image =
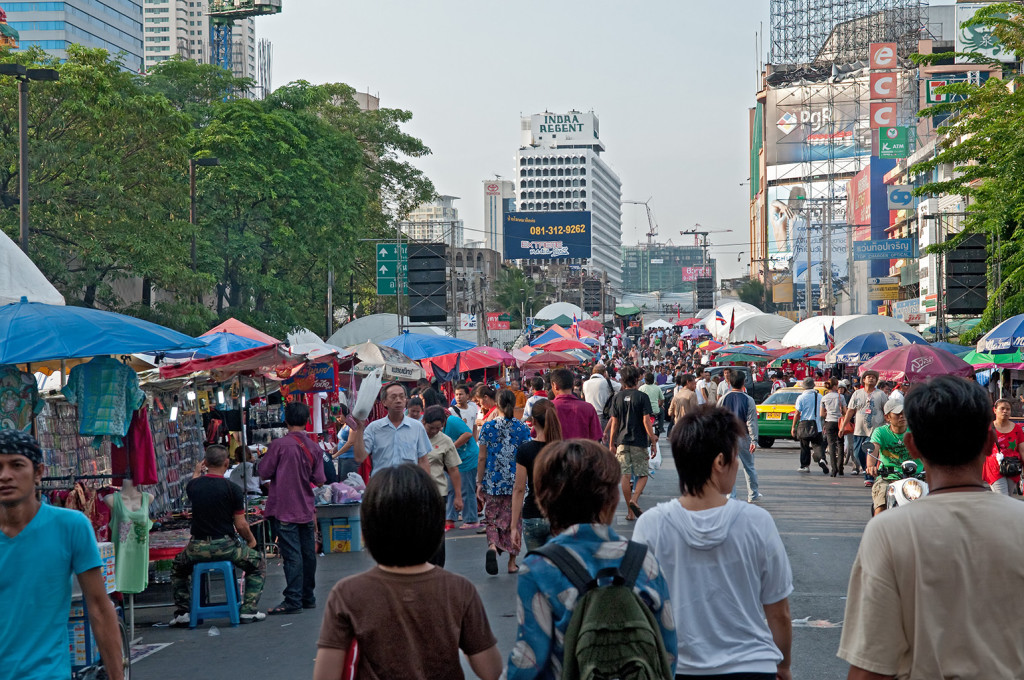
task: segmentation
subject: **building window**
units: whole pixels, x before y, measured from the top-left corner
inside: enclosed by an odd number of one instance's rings
[[[525,169],[521,169],[521,176],[526,176],[527,172],[527,170]]]
[[[581,190],[579,193],[581,198],[585,198],[586,196],[586,192],[585,190]]]
[[[581,202],[577,201],[573,203],[573,209],[575,210],[579,210],[580,208],[580,203]]]
[[[559,210],[563,210],[565,209],[565,205],[564,202],[559,202],[558,204],[558,208]]]
[[[526,195],[525,195],[520,198],[527,198],[527,197],[531,199],[535,198],[535,192],[531,191],[532,192],[528,192],[528,196]]]
[[[585,210],[587,209],[587,205],[585,201],[581,201],[580,204],[580,208],[581,210]]]
[[[563,187],[564,185],[564,180],[558,180],[557,182],[557,186],[559,187]]]
[[[572,179],[572,185],[573,187],[577,187],[580,186],[579,181],[578,179],[574,179],[573,181]]]
[[[542,209],[544,210],[548,210],[549,208],[549,203],[545,202],[542,205]]]
[[[545,168],[541,170],[543,176],[549,176],[549,170],[546,168]]]
[[[581,168],[580,170],[580,174],[582,175],[586,175],[586,170],[585,168]]]
[[[579,198],[580,196],[580,191],[577,190],[572,192],[572,197],[575,198]]]
[[[586,186],[586,181],[585,179],[580,179],[582,180],[579,180],[581,188]]]

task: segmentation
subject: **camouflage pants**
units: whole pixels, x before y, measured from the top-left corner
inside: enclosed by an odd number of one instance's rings
[[[257,550],[250,548],[239,539],[223,538],[211,540],[192,539],[184,550],[175,557],[172,564],[171,577],[176,614],[186,613],[190,610],[191,590],[191,577],[194,564],[204,562],[229,561],[244,571],[245,576],[243,601],[240,610],[241,614],[252,614],[257,612],[258,604],[264,584],[266,570],[264,559]]]

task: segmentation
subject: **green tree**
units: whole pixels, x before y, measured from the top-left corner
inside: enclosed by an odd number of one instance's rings
[[[512,325],[522,327],[523,322],[522,313],[524,306],[528,316],[533,311],[540,309],[550,301],[552,291],[546,283],[536,281],[521,269],[516,267],[506,267],[499,273],[494,284],[493,293],[489,300],[490,311],[501,311],[510,314],[513,320]]]
[[[768,300],[768,296],[767,289],[763,282],[755,278],[749,278],[739,287],[738,296],[741,301],[753,305],[765,312],[775,312],[775,304]]]
[[[980,233],[988,235],[991,243],[1000,243],[1000,247],[990,246],[990,273],[995,271],[994,262],[1001,262],[1002,280],[998,286],[991,277],[988,304],[978,327],[961,339],[968,342],[974,341],[1001,319],[1024,311],[1024,229],[1018,228],[1024,221],[1024,79],[1020,75],[1004,71],[1002,79],[990,78],[982,85],[959,82],[939,88],[939,92],[954,96],[955,101],[936,105],[920,112],[920,117],[948,113],[948,120],[939,130],[938,152],[933,159],[914,165],[912,173],[934,177],[940,165],[951,165],[957,170],[949,179],[929,182],[915,191],[917,195],[960,195],[968,199],[963,233],[945,243],[930,246],[927,252],[943,252],[956,248],[967,234]],[[981,8],[965,25],[988,26],[1006,49],[1014,53],[1019,61],[1024,55],[1024,17],[1020,4],[998,3]],[[975,62],[1002,66],[999,62],[970,53],[959,55],[944,53],[931,55],[913,55],[917,63],[932,63],[963,55]]]
[[[34,47],[19,53],[1,52],[0,61],[58,69],[59,82],[31,84],[29,146],[31,218],[31,255],[37,264],[70,303],[124,309],[128,307],[114,289],[120,280],[145,276],[168,290],[185,289],[196,284],[186,266],[189,226],[176,170],[187,166],[188,120],[163,97],[150,96],[141,90],[137,77],[108,60],[106,51],[71,45],[63,63]],[[2,79],[0,86],[0,220],[0,227],[13,236],[18,230],[17,86],[13,79]]]

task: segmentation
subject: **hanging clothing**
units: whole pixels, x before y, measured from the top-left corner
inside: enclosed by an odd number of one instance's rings
[[[137,486],[157,484],[159,482],[154,444],[148,416],[148,409],[144,406],[133,413],[131,423],[123,446],[112,445],[111,450],[112,473],[115,477],[127,475],[130,470],[132,482]]]
[[[30,430],[33,418],[44,408],[45,402],[40,399],[35,379],[31,374],[19,370],[15,365],[1,365],[0,370],[0,430],[13,429],[24,431]]]
[[[64,508],[79,510],[89,518],[95,532],[97,542],[103,542],[110,540],[109,524],[110,520],[110,509],[102,500],[97,490],[78,481],[64,501]]]
[[[110,437],[112,444],[120,446],[130,426],[133,412],[145,402],[145,395],[139,387],[138,379],[134,370],[111,357],[96,357],[87,363],[76,366],[70,372],[67,385],[61,390],[69,402],[78,405],[79,434],[96,436],[93,446],[98,448],[104,435]]]
[[[149,544],[149,533],[152,523],[149,514],[149,493],[142,493],[141,508],[130,512],[125,506],[121,492],[115,492],[112,496],[110,528],[115,548],[115,588],[120,593],[139,593],[145,590],[148,584]]]

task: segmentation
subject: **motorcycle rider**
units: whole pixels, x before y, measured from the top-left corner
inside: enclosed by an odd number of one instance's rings
[[[918,466],[918,470],[923,470],[923,462],[911,456],[904,442],[904,436],[909,430],[904,414],[904,399],[888,399],[883,408],[886,424],[874,430],[870,439],[877,452],[876,457],[867,456],[867,473],[877,477],[872,487],[873,512],[874,516],[886,509],[886,496],[890,482],[885,475],[879,474],[881,466],[890,466],[898,468],[907,460],[914,460]]]

